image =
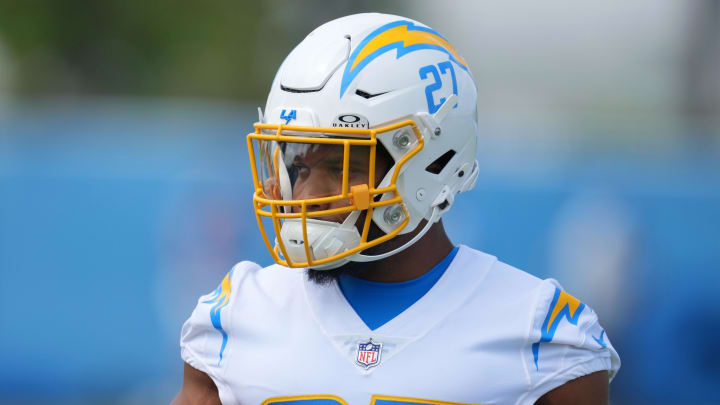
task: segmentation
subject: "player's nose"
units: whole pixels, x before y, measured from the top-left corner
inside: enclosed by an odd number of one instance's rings
[[[336,185],[332,178],[322,173],[313,173],[304,181],[296,185],[293,191],[293,199],[300,200],[315,199],[325,197],[330,197],[341,193],[340,187]],[[308,212],[313,212],[331,209],[334,204],[330,202],[316,202],[305,207]],[[293,206],[293,212],[300,212],[301,208],[298,206]]]
[[[331,208],[331,204],[329,202],[327,203],[322,203],[310,204],[306,205],[306,211],[309,212],[314,212],[327,210]],[[297,206],[293,207],[293,212],[300,212],[301,208]]]

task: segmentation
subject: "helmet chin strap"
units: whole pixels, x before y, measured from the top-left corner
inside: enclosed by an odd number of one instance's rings
[[[357,253],[349,257],[350,261],[359,262],[367,262],[380,260],[398,253],[413,245],[427,233],[432,225],[439,219],[441,211],[437,205],[435,205],[430,218],[421,231],[410,240],[401,246],[391,251],[377,255],[364,255]]]

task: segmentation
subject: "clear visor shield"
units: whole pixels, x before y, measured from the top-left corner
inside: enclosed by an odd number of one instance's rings
[[[260,140],[258,144],[263,163],[259,174],[264,198],[287,201],[298,200],[307,200],[306,205],[311,205],[312,210],[347,207],[352,206],[347,196],[349,189],[359,185],[365,185],[369,188],[374,181],[371,175],[374,168],[370,164],[370,148],[366,146],[349,146],[346,158],[344,145],[267,141]],[[298,212],[299,207],[290,205],[291,212]]]
[[[276,262],[291,267],[306,267],[321,266],[380,243],[396,234],[409,222],[405,211],[405,220],[398,224],[397,232],[376,237],[369,236],[373,210],[379,207],[395,204],[404,208],[395,184],[400,165],[394,163],[387,153],[377,154],[376,130],[364,136],[347,136],[310,133],[306,134],[292,127],[280,128],[293,135],[277,134],[278,126],[269,127],[248,136],[248,144],[255,183],[254,207],[261,233]],[[393,175],[389,184],[381,188],[376,187],[394,165]],[[265,229],[272,227],[276,237],[272,249]]]

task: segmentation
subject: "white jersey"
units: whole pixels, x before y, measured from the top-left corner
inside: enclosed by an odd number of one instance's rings
[[[370,330],[347,302],[337,284],[321,286],[309,281],[302,270],[293,270],[276,265],[263,268],[253,263],[243,261],[234,267],[215,292],[202,298],[181,331],[182,360],[211,377],[217,386],[222,404],[353,405],[445,404],[533,404],[540,396],[572,379],[601,370],[609,370],[610,379],[620,367],[620,360],[591,309],[562,290],[556,281],[540,279],[498,261],[492,256],[461,246],[455,258],[437,283],[418,301],[378,329]]]

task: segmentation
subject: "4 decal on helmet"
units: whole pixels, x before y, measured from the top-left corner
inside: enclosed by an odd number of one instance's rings
[[[282,109],[280,116],[280,118],[286,120],[285,122],[286,126],[292,120],[298,119],[297,118],[297,110],[293,109],[289,110],[286,114],[286,109]]]

